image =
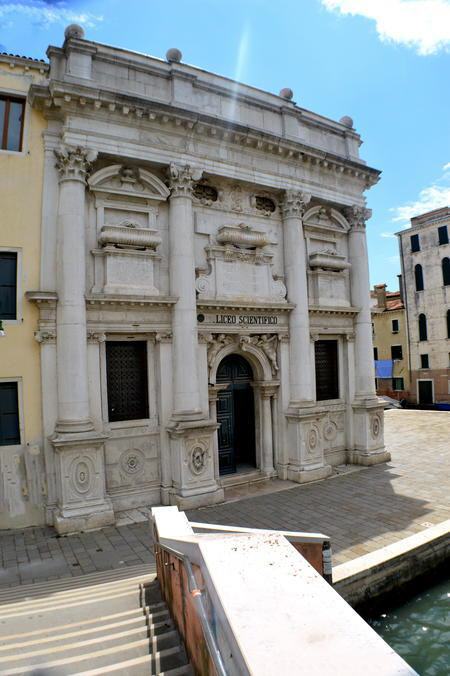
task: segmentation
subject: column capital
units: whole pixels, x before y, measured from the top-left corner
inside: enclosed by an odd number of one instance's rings
[[[352,230],[357,231],[365,231],[365,222],[372,216],[372,211],[369,209],[355,205],[344,208],[343,213],[351,227]]]
[[[282,212],[284,217],[295,217],[302,218],[311,199],[311,194],[303,191],[289,189],[285,191],[281,205]]]
[[[57,159],[56,166],[59,172],[60,182],[67,180],[78,180],[84,184],[90,172],[92,166],[92,162],[96,159],[97,152],[86,148],[63,145],[53,151]]]
[[[192,198],[194,183],[202,177],[203,171],[197,168],[189,165],[182,165],[171,163],[168,170],[169,186],[171,193],[171,197],[187,197]]]

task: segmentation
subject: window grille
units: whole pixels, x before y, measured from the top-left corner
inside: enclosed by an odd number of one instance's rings
[[[106,359],[108,406],[109,422],[144,419],[149,418],[148,395],[147,359],[147,346],[145,341],[107,341],[106,346]]]
[[[339,398],[338,352],[338,345],[336,340],[319,340],[315,342],[315,359],[316,381],[316,401],[335,399]]]

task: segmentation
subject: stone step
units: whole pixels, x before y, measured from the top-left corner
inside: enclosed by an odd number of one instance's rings
[[[100,636],[111,633],[142,625],[145,620],[144,611],[140,609],[131,615],[121,614],[110,617],[116,621],[110,622],[105,618],[91,620],[89,626],[76,623],[71,625],[59,626],[56,635],[54,626],[45,630],[41,629],[26,633],[0,637],[0,664],[2,656],[13,650],[22,650],[36,646],[61,642],[88,636]],[[156,622],[149,625],[148,630],[150,636],[157,636],[175,628],[172,620],[168,618],[164,621]]]
[[[65,624],[58,624],[58,631],[67,631],[87,628],[95,630],[96,626],[102,626],[104,622],[117,621],[121,621],[132,618],[137,618],[141,619],[145,611],[141,608],[134,608],[130,610],[117,612],[109,615],[97,615],[81,622],[79,621],[70,622]],[[53,622],[44,624],[41,620],[37,628],[29,631],[21,631],[11,634],[1,634],[1,643],[12,641],[40,636],[49,636],[54,634],[55,626]],[[2,622],[0,626],[4,625],[11,630],[11,622]],[[23,630],[23,622],[21,625]]]
[[[125,650],[129,644],[143,640],[146,644],[146,650],[148,654],[150,645],[152,654],[179,645],[179,636],[176,630],[168,631],[151,638],[143,620],[142,625],[134,628],[114,632],[90,638],[84,637],[67,641],[61,640],[52,645],[36,646],[18,651],[14,649],[11,654],[3,654],[0,662],[3,668],[9,665],[16,667],[21,666],[26,667],[29,663],[38,664],[44,663],[60,657],[69,658],[76,658],[84,654],[108,649],[112,647],[124,646]]]
[[[58,605],[62,605],[70,603],[74,600],[91,599],[103,596],[107,593],[111,596],[114,596],[125,591],[139,593],[140,585],[134,580],[122,580],[115,582],[106,584],[101,584],[90,587],[47,594],[45,597],[33,598],[25,598],[0,605],[0,616],[7,614],[11,608],[17,611],[24,609],[42,608],[49,604]],[[161,600],[160,594],[157,600]]]
[[[149,669],[144,670],[141,674],[156,674],[173,669],[186,666],[187,660],[184,648],[180,645],[149,654],[149,644],[147,639],[132,641],[125,645],[120,645],[98,650],[86,652],[80,655],[51,659],[45,662],[39,661],[20,666],[7,666],[2,664],[0,668],[0,676],[24,676],[31,673],[35,670],[45,671],[46,676],[63,676],[78,675],[84,672],[105,673],[105,669],[113,665],[142,657],[147,657]]]
[[[104,571],[82,575],[75,577],[68,577],[57,580],[42,582],[16,586],[0,590],[0,608],[4,603],[13,602],[18,602],[22,600],[42,597],[66,591],[72,592],[74,590],[97,585],[106,584],[123,581],[135,581],[137,585],[141,582],[145,584],[153,581],[156,577],[154,570],[154,564],[140,564],[136,566],[125,567],[109,571]]]
[[[76,676],[101,676],[105,674],[120,672],[120,676],[147,676],[152,673],[152,656],[142,656],[144,657],[135,658],[97,669],[81,672]],[[194,676],[194,671],[190,664],[160,672],[158,676]]]

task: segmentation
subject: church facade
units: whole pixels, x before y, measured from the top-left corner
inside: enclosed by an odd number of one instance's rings
[[[70,26],[63,47],[49,47],[49,81],[31,88],[31,104],[46,117],[40,288],[27,295],[39,308],[38,340],[41,352],[45,472],[47,479],[47,518],[61,533],[113,523],[117,511],[150,504],[177,504],[185,508],[222,502],[226,485],[276,476],[302,483],[328,477],[334,465],[345,463],[373,464],[390,458],[383,444],[383,410],[375,393],[366,234],[365,190],[377,181],[379,173],[359,159],[360,138],[348,117],[337,123],[296,106],[289,89],[273,95],[184,64],[178,50],[169,50],[166,61],[87,41],[80,27]]]

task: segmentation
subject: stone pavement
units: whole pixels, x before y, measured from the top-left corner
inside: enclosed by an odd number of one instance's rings
[[[386,412],[385,439],[392,456],[392,462],[341,475],[325,481],[261,495],[188,512],[189,520],[262,528],[319,531],[331,536],[334,563],[338,564],[377,549],[450,518],[450,412],[394,410]],[[0,537],[0,587],[116,569],[147,563],[154,569],[150,529],[146,522],[136,523],[129,516],[120,520],[118,526],[72,536],[58,537],[53,529],[48,527],[3,532]]]

